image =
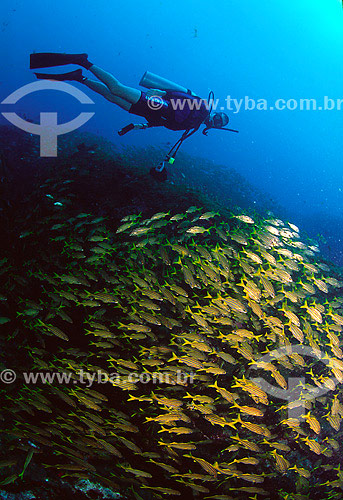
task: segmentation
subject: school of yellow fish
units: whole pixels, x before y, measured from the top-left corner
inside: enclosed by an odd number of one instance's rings
[[[1,321],[9,343],[8,367],[18,371],[16,383],[6,386],[2,396],[2,438],[8,443],[0,458],[0,483],[3,487],[29,477],[31,467],[41,465],[47,473],[73,482],[86,477],[138,499],[172,497],[229,500],[269,498],[294,500],[343,498],[343,479],[341,445],[343,409],[343,358],[342,345],[343,309],[342,281],[331,265],[321,261],[316,243],[302,241],[297,226],[272,217],[266,220],[237,213],[227,222],[219,214],[191,206],[185,213],[156,213],[147,220],[136,214],[123,217],[118,227],[112,227],[105,218],[73,212],[72,198],[68,196],[68,181],[56,183],[48,181],[41,186],[45,215],[41,216],[39,207],[19,223],[18,243],[23,255],[6,255],[1,261]],[[288,379],[298,379],[298,399],[290,403],[277,395],[288,390]],[[55,380],[28,383],[21,372],[55,374]],[[268,390],[255,379],[264,379],[272,389]],[[283,355],[264,358],[277,350]],[[296,418],[288,412],[299,408]],[[306,347],[303,355],[295,346]],[[15,344],[15,357],[10,353]]]

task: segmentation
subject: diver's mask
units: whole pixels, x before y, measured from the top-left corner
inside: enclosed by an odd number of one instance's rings
[[[205,123],[206,127],[203,131],[203,135],[207,135],[208,130],[213,129],[225,130],[234,132],[238,132],[236,130],[225,128],[226,126],[229,122],[229,118],[225,113],[221,112],[216,112],[212,113],[204,123]]]
[[[209,121],[213,128],[222,128],[226,126],[229,122],[229,118],[225,113],[221,112],[216,112],[211,116]]]

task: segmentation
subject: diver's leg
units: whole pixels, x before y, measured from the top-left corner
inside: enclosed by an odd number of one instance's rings
[[[132,104],[136,104],[142,95],[140,90],[122,85],[113,75],[105,71],[96,65],[92,65],[89,69],[97,78],[107,86],[111,93],[120,98],[124,99]]]
[[[105,84],[86,78],[84,78],[82,82],[84,84],[89,88],[106,98],[107,100],[116,104],[124,110],[129,111],[132,105],[131,103],[124,99],[113,94]]]

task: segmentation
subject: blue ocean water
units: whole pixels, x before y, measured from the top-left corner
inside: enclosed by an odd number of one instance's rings
[[[0,94],[2,99],[18,88],[36,80],[29,68],[29,53],[34,52],[88,52],[90,61],[111,72],[126,85],[137,87],[142,74],[148,70],[184,85],[206,98],[211,89],[225,109],[227,96],[244,104],[246,99],[250,108],[228,111],[231,127],[240,130],[239,135],[213,131],[206,137],[199,133],[183,144],[183,151],[235,169],[250,182],[287,209],[293,221],[305,227],[311,234],[322,233],[329,239],[333,256],[340,254],[340,240],[343,235],[343,179],[341,163],[343,145],[341,139],[342,111],[337,108],[342,95],[343,12],[340,0],[276,2],[272,0],[261,1],[216,0],[210,3],[202,0],[174,1],[151,0],[147,2],[117,0],[113,2],[82,0],[52,2],[3,0],[0,7],[1,15],[0,35],[1,61]],[[80,84],[75,83],[94,101],[95,116],[81,129],[102,135],[118,144],[140,146],[161,145],[178,140],[179,133],[159,128],[133,133],[121,138],[116,131],[131,121],[133,117]],[[41,111],[58,111],[60,122],[72,120],[82,107],[71,97],[51,90],[26,96],[15,105],[17,111],[36,121]],[[323,107],[326,99],[332,110],[299,110],[300,99],[315,99],[318,107]],[[278,99],[291,100],[290,105],[299,109],[270,110]],[[251,109],[251,99],[263,103],[268,109]],[[8,124],[1,115],[0,124]]]
[[[100,498],[99,485],[86,483],[89,477],[113,489],[106,498],[117,498],[119,488],[126,498],[150,500],[163,497],[154,494],[165,486],[180,487],[179,498],[205,498],[201,493],[231,495],[225,498],[311,499],[341,498],[342,460],[340,425],[343,417],[341,384],[343,380],[342,313],[343,236],[342,140],[342,0],[4,0],[0,3],[0,226],[3,246],[0,253],[0,397],[2,398],[0,445],[0,498]],[[146,69],[189,88],[205,99],[213,90],[217,107],[230,116],[230,127],[239,130],[239,134],[211,130],[206,138],[200,131],[188,139],[171,167],[184,184],[157,184],[149,175],[150,163],[167,151],[182,134],[159,127],[119,136],[117,131],[132,121],[142,122],[78,82],[69,86],[83,91],[94,103],[82,104],[70,95],[52,90],[29,93],[15,104],[1,103],[10,94],[37,80],[29,68],[29,55],[34,52],[88,53],[90,61],[112,73],[124,84],[136,88]],[[88,148],[77,135],[74,142],[59,139],[62,161],[40,163],[36,136],[22,142],[1,125],[9,125],[1,112],[13,112],[38,124],[43,112],[57,112],[59,124],[72,120],[82,111],[95,114],[79,131],[89,133],[95,147]],[[172,383],[155,387],[141,376],[138,387],[127,385],[126,374],[179,368],[179,362],[197,372],[194,386]],[[296,244],[283,227],[279,240],[274,225],[263,225],[252,207],[300,226],[307,247],[298,241],[299,255],[290,255]],[[252,397],[244,382],[254,374],[254,359],[260,361],[273,385],[266,397]],[[310,379],[325,397],[288,408],[288,418],[306,410],[307,421],[293,433],[291,418],[288,419],[286,401],[306,395]],[[174,439],[156,426],[158,411],[186,410]],[[74,375],[69,379],[56,379],[61,389],[22,375],[51,372],[52,374]],[[104,370],[118,370],[123,376],[122,385],[94,381]],[[198,484],[179,481],[194,471],[208,472],[205,490]],[[214,204],[199,210],[194,183]],[[80,367],[94,377],[85,390],[76,376]],[[322,261],[306,234],[320,241]],[[37,71],[70,72],[76,65]],[[227,203],[223,221],[213,196],[217,193],[221,209]],[[116,158],[108,154],[107,141],[113,141]],[[232,204],[241,204],[240,216],[231,214]],[[228,466],[242,460],[232,478]],[[210,395],[208,406],[192,405]],[[342,267],[337,269],[327,266],[327,259]],[[270,354],[278,370],[270,370]],[[286,246],[273,251],[275,241]],[[15,376],[12,381],[1,377],[5,373]],[[131,390],[143,399],[131,397]]]

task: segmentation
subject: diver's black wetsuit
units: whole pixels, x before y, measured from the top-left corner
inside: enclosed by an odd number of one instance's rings
[[[209,115],[209,111],[203,99],[197,96],[179,91],[167,91],[163,97],[147,97],[146,93],[142,92],[141,96],[138,102],[132,105],[129,113],[142,116],[148,121],[149,126],[164,126],[169,129],[174,130],[186,130],[197,129]]]

